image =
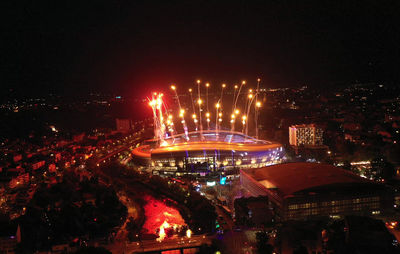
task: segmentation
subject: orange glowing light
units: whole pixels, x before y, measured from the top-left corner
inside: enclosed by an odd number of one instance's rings
[[[211,85],[208,83],[206,83],[205,86],[208,87]]]
[[[189,228],[186,232],[186,234],[187,238],[191,238],[192,232]]]
[[[225,88],[226,86],[226,84],[222,84],[222,88]]]
[[[217,109],[220,108],[220,104],[218,103],[215,105]]]
[[[176,86],[175,85],[171,85],[171,89],[174,90],[176,90]]]

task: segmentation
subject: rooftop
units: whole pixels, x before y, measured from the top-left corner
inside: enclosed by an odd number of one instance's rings
[[[335,184],[353,184],[374,183],[362,178],[348,171],[328,164],[310,163],[287,163],[285,164],[281,164],[255,169],[243,169],[241,172],[251,177],[261,185],[268,189],[277,189],[280,194],[285,197],[305,190]]]
[[[203,131],[200,135],[200,132],[192,132],[188,133],[189,140],[186,140],[185,135],[183,134],[176,135],[165,139],[163,144],[159,146],[156,139],[147,140],[144,144],[134,149],[133,154],[139,157],[143,157],[150,158],[153,153],[153,155],[160,154],[182,152],[213,151],[218,150],[240,152],[255,152],[266,151],[272,149],[277,149],[282,147],[281,144],[269,141],[256,139],[252,137],[244,135],[243,133],[226,131],[219,131],[211,130],[209,131]]]
[[[158,154],[168,152],[191,151],[204,151],[227,150],[232,150],[240,152],[248,152],[263,151],[276,148],[280,148],[282,146],[278,143],[262,144],[250,144],[236,143],[232,143],[213,141],[204,141],[202,142],[191,142],[175,144],[164,147],[160,147],[152,150],[152,154]]]

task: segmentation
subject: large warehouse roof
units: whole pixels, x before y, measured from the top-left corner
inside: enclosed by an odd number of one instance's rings
[[[255,169],[243,169],[242,172],[252,178],[264,187],[270,189],[278,189],[279,193],[284,196],[291,195],[297,192],[308,189],[333,184],[340,184],[345,183],[349,184],[354,183],[368,183],[371,182],[358,176],[350,172],[328,164],[308,163],[287,163],[285,164],[281,164]]]

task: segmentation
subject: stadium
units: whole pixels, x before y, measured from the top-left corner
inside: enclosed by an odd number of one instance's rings
[[[238,132],[222,131],[213,131],[193,132],[188,133],[188,138],[183,134],[176,135],[165,139],[163,145],[159,145],[159,140],[154,139],[146,141],[141,145],[133,150],[132,154],[135,162],[141,165],[150,167],[153,173],[178,175],[186,173],[205,175],[209,173],[223,171],[227,172],[247,168],[257,168],[280,163],[284,156],[284,151],[281,144],[253,138]]]
[[[171,175],[192,174],[203,176],[214,173],[239,174],[239,169],[262,167],[279,163],[283,160],[284,152],[281,144],[263,140],[249,136],[249,125],[254,123],[254,127],[250,131],[255,131],[254,136],[258,137],[258,122],[259,111],[262,104],[258,99],[259,93],[260,79],[257,79],[256,88],[243,91],[247,81],[242,81],[241,85],[234,85],[232,89],[231,98],[224,98],[224,91],[228,86],[223,83],[220,91],[209,92],[210,84],[205,82],[205,98],[201,98],[202,82],[197,79],[197,99],[193,93],[193,89],[189,88],[188,93],[180,96],[188,99],[186,108],[181,102],[175,85],[171,86],[177,106],[176,111],[169,109],[162,93],[154,93],[148,99],[153,115],[154,138],[146,141],[141,144],[132,151],[134,162],[151,170],[155,174]],[[209,94],[220,97],[213,103],[209,103]],[[191,121],[186,117],[189,112]],[[235,130],[240,128],[241,132]]]

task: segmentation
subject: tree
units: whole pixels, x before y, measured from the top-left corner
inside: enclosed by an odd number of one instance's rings
[[[308,254],[307,248],[305,246],[301,245],[297,247],[293,252],[293,254]]]
[[[268,243],[269,238],[268,234],[264,231],[260,232],[258,232],[256,233],[257,247],[258,253],[263,254],[271,254],[273,251],[273,246],[269,244]]]
[[[111,252],[106,249],[102,247],[85,247],[87,248],[83,248],[75,252],[75,254],[112,254]]]
[[[374,174],[376,179],[382,179],[389,180],[393,178],[395,174],[395,169],[393,165],[389,162],[388,162],[386,158],[382,156],[379,156],[377,157],[371,161],[371,170]]]
[[[347,160],[344,161],[343,169],[351,171],[351,163]]]

